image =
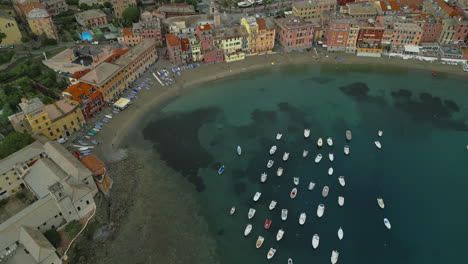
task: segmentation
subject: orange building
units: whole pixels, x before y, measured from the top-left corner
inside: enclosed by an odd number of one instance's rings
[[[261,18],[257,19],[256,20],[258,25],[257,46],[256,51],[259,53],[267,52],[271,52],[273,50],[275,42],[275,25],[271,18]]]
[[[37,35],[44,35],[48,38],[53,39],[58,39],[58,35],[55,27],[53,23],[52,18],[48,12],[42,4],[36,2],[32,2],[25,5],[21,6],[22,11],[27,21],[32,32]]]
[[[86,121],[92,118],[95,114],[100,112],[104,108],[105,104],[104,98],[101,92],[94,86],[86,83],[79,82],[72,85],[65,89],[63,93],[64,97],[68,98],[79,103],[80,103],[81,109],[84,117]]]
[[[134,30],[133,28],[123,28],[122,31],[122,37],[119,37],[118,41],[120,44],[124,44],[131,47],[136,45],[141,42],[142,38],[141,34],[137,34]]]
[[[113,182],[110,176],[107,172],[105,165],[106,164],[102,161],[96,156],[92,154],[89,154],[81,159],[81,162],[91,171],[96,184],[99,190],[105,195],[109,195],[109,192],[112,187],[113,183]]]

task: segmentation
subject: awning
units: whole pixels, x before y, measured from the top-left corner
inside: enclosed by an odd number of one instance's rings
[[[121,108],[119,109],[124,109],[130,102],[130,100],[126,98],[120,98],[115,104],[114,102],[114,107]]]
[[[420,48],[420,46],[406,45],[404,47],[405,52],[419,53],[420,51],[421,46]]]

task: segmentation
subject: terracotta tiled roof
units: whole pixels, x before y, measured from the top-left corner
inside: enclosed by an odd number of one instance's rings
[[[442,8],[444,12],[450,16],[457,16],[458,14],[455,10],[442,0],[433,0],[438,3],[438,5]]]
[[[188,47],[190,43],[188,39],[184,38],[182,38],[181,40],[180,38],[182,51],[187,51],[188,49]]]
[[[63,91],[71,94],[70,100],[71,99],[81,103],[83,98],[83,97],[87,97],[93,100],[97,98],[101,93],[101,92],[97,90],[94,86],[86,83],[79,82],[79,83],[70,86]]]
[[[129,49],[119,49],[115,50],[113,54],[104,60],[106,62],[111,62],[117,59],[121,56],[128,52]]]
[[[78,79],[80,78],[90,71],[90,69],[86,69],[82,71],[78,71],[74,73],[74,74],[69,77],[71,78]]]
[[[44,9],[45,11],[45,7],[40,3],[38,2],[32,2],[21,6],[21,9],[26,16],[34,9],[36,8],[40,9]]]
[[[133,28],[123,28],[123,30],[122,34],[125,36],[132,36],[133,34]]]
[[[207,31],[212,30],[211,26],[210,24],[206,24],[204,25],[200,25],[196,27],[201,31]]]
[[[259,18],[257,19],[256,20],[256,21],[258,25],[259,30],[267,30],[267,27],[264,19],[263,18]]]
[[[382,11],[398,11],[401,9],[396,1],[380,1],[380,3]]]
[[[166,34],[166,38],[168,45],[173,46],[177,46],[181,45],[181,41],[179,37],[177,35],[173,34]]]

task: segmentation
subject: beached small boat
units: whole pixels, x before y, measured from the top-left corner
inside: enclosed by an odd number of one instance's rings
[[[336,264],[338,261],[339,256],[339,252],[335,250],[333,251],[332,252],[331,259],[331,263],[334,264]]]
[[[299,223],[300,225],[304,225],[304,224],[306,220],[306,213],[304,212],[303,211],[300,215],[299,219]]]
[[[328,171],[328,175],[330,176],[333,175],[333,170],[334,172],[333,167],[330,167]]]
[[[322,157],[323,156],[319,153],[316,157],[315,159],[315,163],[319,163],[321,161]]]
[[[261,195],[261,192],[256,192],[253,198],[253,201],[257,202],[259,199]]]
[[[271,219],[266,219],[265,224],[264,222],[264,227],[265,229],[269,229],[271,225],[272,221]]]
[[[344,176],[339,176],[338,179],[341,186],[345,186],[345,180]]]
[[[277,133],[276,138],[276,140],[280,140],[282,138],[282,134],[281,133]]]
[[[230,215],[233,215],[235,213],[236,209],[236,208],[234,205],[230,210]]]
[[[277,150],[277,146],[275,145],[271,147],[269,151],[270,155],[273,155],[276,151]]]
[[[283,161],[287,161],[289,157],[290,153],[285,152],[283,156]]]
[[[323,204],[319,204],[317,208],[317,216],[320,218],[323,216],[325,208],[325,205]]]
[[[308,186],[309,191],[310,190],[313,190],[315,186],[315,183],[311,181]]]
[[[329,191],[329,187],[328,186],[324,186],[322,191],[322,195],[324,198],[328,196]]]
[[[312,245],[314,249],[317,249],[319,245],[320,238],[318,234],[314,234],[312,240]]]
[[[288,264],[293,264],[293,261],[290,257],[288,260]]]
[[[341,208],[344,204],[344,197],[342,196],[338,196],[338,203]]]
[[[274,162],[273,160],[269,160],[267,164],[267,168],[271,168],[273,166]]]
[[[329,153],[328,155],[330,162],[333,162],[334,160],[334,154],[333,153]]]
[[[307,150],[303,150],[302,156],[305,157],[308,155],[309,151]]]
[[[297,193],[297,188],[293,188],[291,191],[290,196],[291,199],[294,199],[296,197]]]
[[[294,177],[293,180],[294,184],[297,186],[299,183],[299,178],[298,177]]]
[[[264,241],[264,237],[263,236],[259,236],[256,242],[256,247],[257,249],[261,247],[262,246]]]
[[[310,129],[304,129],[304,137],[307,138],[310,136]]]
[[[378,136],[381,137],[383,136],[383,131],[382,130],[378,130]]]
[[[349,145],[345,145],[344,147],[344,151],[345,155],[348,155],[350,151]]]
[[[252,219],[254,216],[256,212],[256,209],[252,208],[250,208],[248,214],[248,219]]]
[[[322,138],[319,138],[317,142],[317,145],[319,148],[323,146],[323,142]]]
[[[218,174],[220,175],[224,172],[225,168],[225,167],[223,164],[218,170]]]
[[[327,143],[330,147],[333,146],[333,141],[331,137],[330,137],[328,138],[327,139]]]
[[[337,233],[339,239],[342,240],[344,235],[344,233],[341,227],[340,227]]]
[[[282,209],[281,214],[281,218],[283,221],[287,221],[286,220],[288,216],[288,210],[286,209]]]
[[[275,200],[272,200],[269,206],[269,210],[272,210],[276,207],[277,203]]]
[[[384,223],[387,228],[387,229],[391,229],[391,225],[390,221],[386,218],[384,218]]]
[[[346,133],[346,139],[347,141],[351,141],[352,137],[352,134],[350,130],[347,130]]]
[[[242,150],[240,146],[237,146],[237,151],[238,155],[241,155],[242,154]]]
[[[264,183],[267,179],[267,175],[265,172],[261,174],[261,182]]]
[[[113,118],[112,115],[105,115],[106,118],[111,119]]]
[[[269,259],[273,258],[276,252],[276,249],[272,248],[271,247],[267,255],[267,259]]]
[[[378,149],[381,149],[382,147],[381,143],[378,141],[374,141],[375,144]]]
[[[244,236],[248,236],[251,232],[252,230],[252,226],[251,224],[247,224],[247,225],[244,232]]]
[[[284,230],[283,229],[279,229],[276,236],[277,241],[279,241],[283,238],[284,232]]]
[[[278,167],[277,172],[277,176],[282,176],[283,172],[283,168],[282,167]]]
[[[377,197],[378,206],[382,209],[386,208],[385,207],[385,205],[383,199],[379,197],[378,199]]]

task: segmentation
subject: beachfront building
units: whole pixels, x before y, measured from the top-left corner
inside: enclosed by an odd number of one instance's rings
[[[79,77],[79,81],[85,83],[89,84],[97,88],[102,94],[106,102],[111,102],[124,90],[125,86],[125,82],[124,78],[125,74],[118,65],[108,62],[103,62],[91,70],[80,78]]]
[[[351,53],[355,54],[357,51],[357,47],[356,47],[358,35],[359,35],[360,27],[360,26],[359,22],[355,20],[351,20],[350,23],[350,25],[348,31],[348,35],[346,43],[346,50],[345,48],[346,53]]]
[[[456,23],[455,33],[452,40],[454,44],[465,44],[465,46],[468,42],[468,18],[465,18],[461,16],[459,16],[459,17],[455,19]]]
[[[276,39],[280,44],[286,52],[297,50],[307,49],[312,47],[314,36],[314,29],[315,25],[304,20],[299,18],[280,18],[275,20],[275,31]]]
[[[337,8],[337,0],[304,0],[306,1],[293,2],[292,7],[293,16],[303,18],[303,19],[320,18],[323,12],[335,12]]]
[[[3,45],[13,45],[22,43],[21,38],[22,36],[17,24],[16,20],[11,16],[2,10],[0,10],[0,32],[5,34],[5,37],[1,40],[0,44]]]
[[[107,16],[106,15],[103,11],[96,9],[92,9],[76,14],[75,16],[77,23],[85,27],[96,27],[108,24]]]
[[[380,57],[383,51],[382,40],[385,29],[383,26],[376,24],[370,23],[363,21],[365,22],[361,22],[360,28],[356,44],[357,52],[357,56]]]
[[[442,24],[440,19],[433,18],[433,17],[426,16],[422,16],[418,15],[420,16],[415,16],[415,22],[420,26],[423,31],[423,33],[421,39],[421,43],[428,42],[436,42],[442,30]]]
[[[203,52],[202,59],[204,63],[209,64],[221,62],[224,60],[224,53],[223,49],[219,48],[215,46],[212,46]]]
[[[81,162],[86,166],[88,170],[90,170],[92,174],[97,187],[104,195],[108,196],[113,184],[113,181],[107,171],[105,163],[96,156],[92,154],[90,154],[81,158]]]
[[[31,3],[21,6],[23,12],[26,18],[26,20],[32,32],[38,36],[43,35],[48,38],[53,39],[58,39],[58,35],[55,27],[53,23],[52,18],[43,5],[39,3],[35,2],[31,2]]]
[[[454,18],[446,18],[442,20],[442,27],[441,32],[438,39],[438,42],[442,45],[452,44],[453,39],[456,33],[456,30],[457,24]]]
[[[181,34],[166,34],[166,42],[168,55],[170,60],[172,64],[179,65],[191,63],[193,59],[192,52],[191,42],[188,36]],[[193,38],[192,39],[193,42]]]
[[[137,1],[135,0],[112,0],[111,2],[115,17],[122,18],[122,14],[125,9],[129,7],[136,7],[137,5]]]
[[[65,0],[40,0],[40,4],[41,2],[47,10],[51,16],[55,16],[59,14],[68,10],[68,6]]]
[[[210,24],[204,24],[196,27],[196,35],[198,38],[200,42],[202,52],[211,48],[214,44],[213,34],[213,30]]]
[[[15,130],[21,133],[28,133],[32,135],[43,135],[51,140],[67,137],[81,128],[85,124],[85,120],[78,102],[66,99],[60,100],[45,106],[39,98],[34,98],[27,100],[23,98],[18,106],[22,111],[9,117],[9,120]]]
[[[247,38],[249,35],[244,27],[240,26],[235,26],[231,27],[216,28],[213,32],[214,45],[223,50],[226,62],[230,62],[238,60],[243,60],[245,57],[245,52],[244,52],[247,48]]]
[[[58,143],[49,141],[43,144],[36,142],[22,150],[0,161],[0,169],[4,166],[14,166],[18,176],[21,180],[24,191],[34,197],[32,204],[22,204],[19,209],[8,211],[0,223],[0,259],[5,260],[9,263],[34,264],[40,263],[55,264],[63,263],[56,250],[43,235],[46,231],[62,227],[69,222],[87,217],[95,210],[96,206],[93,198],[98,190],[94,182],[92,173],[77,159]]]
[[[97,114],[97,113],[101,112],[103,108],[106,104],[103,96],[101,92],[97,88],[92,85],[86,83],[78,82],[66,88],[62,94],[64,97],[79,103],[83,114],[84,119],[87,121]]]
[[[336,19],[329,22],[326,40],[327,50],[330,51],[346,51],[349,29],[351,24],[357,24],[351,20],[347,19]]]
[[[415,23],[394,23],[393,28],[393,36],[391,41],[391,45],[397,46],[403,46],[407,45],[414,46],[419,46],[421,42],[423,31],[420,26]]]
[[[248,34],[246,51],[250,54],[258,54],[263,53],[270,52],[274,49],[275,30],[275,26],[274,21],[270,18],[256,18],[251,16],[249,17],[245,17],[240,20],[241,25],[245,28]]]

